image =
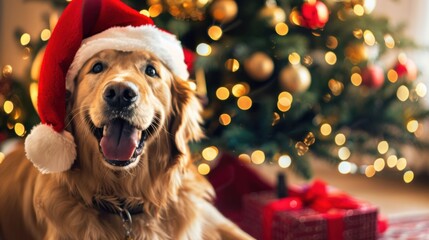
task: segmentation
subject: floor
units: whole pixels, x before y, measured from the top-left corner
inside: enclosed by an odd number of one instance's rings
[[[312,164],[314,173],[313,179],[322,179],[330,185],[342,190],[357,198],[370,202],[378,206],[381,214],[389,218],[402,217],[405,215],[429,214],[429,182],[416,181],[409,184],[404,183],[400,175],[388,178],[380,176],[376,176],[372,178],[368,178],[362,175],[344,175],[339,173],[336,168],[323,161],[317,160],[313,160]],[[260,173],[264,178],[273,183],[276,181],[276,172],[284,170],[272,165],[260,165],[254,167],[256,171]],[[290,170],[286,170],[287,177],[290,184],[302,184],[307,182]]]

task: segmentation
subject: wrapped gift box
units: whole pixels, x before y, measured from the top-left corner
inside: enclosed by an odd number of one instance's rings
[[[369,240],[377,238],[377,220],[378,208],[368,203],[356,200],[345,194],[335,190],[330,190],[322,183],[319,181],[309,187],[295,188],[289,189],[289,197],[278,199],[274,192],[262,192],[249,194],[243,198],[243,229],[257,239],[261,239],[265,240],[272,239],[309,239],[313,240],[320,239],[329,239],[333,240],[350,239],[356,239]]]

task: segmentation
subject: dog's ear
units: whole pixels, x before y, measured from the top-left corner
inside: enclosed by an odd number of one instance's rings
[[[174,144],[179,154],[185,154],[188,150],[187,145],[189,141],[196,141],[200,139],[204,136],[200,125],[202,121],[200,113],[202,109],[201,104],[189,86],[189,82],[176,78],[172,82],[172,106],[173,110],[172,121],[170,128],[171,133],[174,138]]]

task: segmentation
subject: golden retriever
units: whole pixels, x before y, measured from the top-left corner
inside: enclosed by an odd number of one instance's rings
[[[199,112],[200,106],[187,82],[177,78],[155,55],[146,51],[124,52],[104,49],[86,62],[75,80],[75,91],[67,98],[67,130],[73,134],[77,145],[78,156],[72,168],[64,173],[42,174],[26,159],[22,147],[9,155],[0,166],[0,239],[150,239],[253,239],[219,213],[211,203],[214,192],[208,181],[197,173],[191,160],[187,143],[191,140],[198,140],[202,135]]]

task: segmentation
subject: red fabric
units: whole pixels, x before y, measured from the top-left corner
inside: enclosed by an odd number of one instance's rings
[[[272,238],[272,231],[273,217],[276,212],[281,211],[297,209],[301,209],[302,207],[302,201],[298,198],[288,197],[290,198],[285,198],[277,200],[266,205],[263,210],[263,239],[266,240],[271,240]]]

